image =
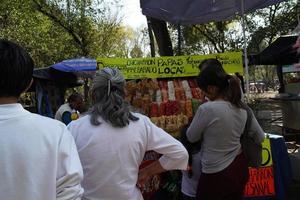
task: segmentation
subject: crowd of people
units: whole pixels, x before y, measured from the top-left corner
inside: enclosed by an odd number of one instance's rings
[[[93,79],[90,94],[92,104],[85,116],[78,116],[83,103],[82,97],[78,94],[73,94],[68,98],[68,102],[60,107],[55,116],[56,120],[28,112],[18,102],[19,96],[31,86],[34,65],[33,60],[23,48],[12,42],[5,40],[0,40],[0,167],[0,197],[6,200],[51,200],[55,199],[64,200],[75,200],[79,199],[88,200],[143,200],[141,189],[152,176],[168,170],[182,170],[182,199],[217,200],[238,200],[243,199],[243,191],[248,178],[248,167],[240,142],[247,119],[247,114],[243,100],[240,79],[225,72],[220,62],[214,58],[203,61],[200,65],[201,72],[197,78],[197,83],[207,98],[206,102],[200,105],[192,121],[182,132],[183,136],[180,142],[162,129],[153,124],[147,116],[132,111],[130,106],[124,99],[126,82],[120,71],[114,68],[104,68],[98,71]],[[251,135],[258,144],[264,140],[264,133],[253,115],[250,128]],[[161,154],[161,158],[140,170],[145,153],[151,150]]]

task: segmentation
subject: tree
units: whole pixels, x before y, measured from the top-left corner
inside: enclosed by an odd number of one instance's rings
[[[185,47],[184,48],[185,53],[195,54],[221,53],[227,51],[233,51],[238,49],[242,47],[242,40],[241,36],[238,32],[237,28],[234,28],[237,24],[235,20],[234,21],[214,22],[209,23],[205,24],[197,25],[183,27],[183,35]]]
[[[77,54],[77,50],[74,46],[71,39],[67,34],[61,33],[60,29],[52,23],[52,22],[35,10],[31,1],[22,1],[22,2],[15,0],[5,0],[5,3],[0,4],[0,37],[12,40],[22,45],[31,55],[35,61],[36,68],[37,67],[49,66],[59,60],[62,60],[66,57],[71,57],[75,54]],[[60,53],[64,51],[64,54]]]
[[[251,54],[255,54],[261,52],[265,48],[271,44],[276,38],[282,35],[290,34],[297,25],[298,21],[296,16],[300,11],[300,3],[296,1],[290,1],[277,4],[265,9],[257,11],[253,14],[249,14],[248,21],[247,19],[248,28],[253,31],[250,38],[248,48],[248,52]],[[267,87],[275,89],[277,84],[276,67],[272,66],[254,66],[255,73],[249,78],[255,81],[256,79],[261,80],[265,83]],[[250,20],[255,19],[257,20]]]
[[[250,31],[251,37],[249,40],[248,49],[249,53],[258,53],[263,49],[268,46],[278,37],[282,35],[290,34],[297,25],[298,23],[297,15],[299,14],[300,10],[300,3],[296,0],[292,0],[294,1],[283,2],[255,12],[248,15],[247,19],[248,31]]]
[[[91,55],[91,50],[96,47],[94,45],[95,38],[101,38],[100,44],[107,45],[104,47],[109,47],[108,43],[110,43],[112,38],[117,30],[119,23],[117,17],[108,16],[113,20],[109,20],[106,16],[104,4],[101,10],[100,6],[103,2],[103,0],[94,1],[90,0],[51,0],[47,1],[41,0],[33,0],[37,10],[41,13],[46,16],[51,20],[57,25],[59,26],[73,38],[73,40],[80,50],[81,56],[87,57]],[[95,5],[99,5],[97,9]]]
[[[83,1],[73,0],[25,0],[21,1],[15,0],[1,0],[4,2],[0,4],[0,37],[15,41],[23,46],[31,54],[35,61],[37,67],[41,67],[48,66],[66,59],[84,56],[94,58],[101,56],[110,57],[114,56],[123,57],[129,57],[131,49],[126,53],[119,51],[127,46],[127,40],[130,40],[130,32],[120,25],[120,19],[116,13],[109,10],[108,6],[102,1],[82,0]]]
[[[287,2],[283,2],[245,15],[246,21],[246,40],[248,44],[248,52],[253,53],[257,53],[276,39],[279,35],[288,34],[297,26],[297,16],[300,11],[299,7],[300,3],[296,0],[292,0]],[[240,17],[229,21],[217,22],[188,26],[182,26],[183,44],[182,49],[185,54],[197,54],[220,53],[226,51],[230,51],[241,50],[243,47],[243,39],[241,31]],[[169,29],[171,32],[171,36],[174,48],[177,49],[177,26],[170,24]]]

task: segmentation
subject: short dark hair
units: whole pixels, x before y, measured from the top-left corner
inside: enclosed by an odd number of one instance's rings
[[[25,91],[29,85],[32,79],[33,70],[34,66],[34,62],[28,53],[20,46],[10,41],[5,40],[0,38],[0,97],[20,97],[21,93]]]
[[[83,98],[81,94],[78,93],[74,93],[70,95],[67,100],[68,103],[74,102],[79,99],[83,100]]]
[[[224,69],[223,68],[222,64],[216,59],[206,59],[202,61],[199,66],[200,71],[201,71],[209,67],[211,70],[218,71],[226,73]]]

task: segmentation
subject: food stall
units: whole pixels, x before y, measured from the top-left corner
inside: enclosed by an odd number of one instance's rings
[[[294,65],[283,65],[282,68],[284,80],[285,86],[284,84],[285,93],[277,95],[279,96],[274,99],[280,99],[282,103],[283,119],[283,126],[287,128],[291,129],[300,133],[300,124],[298,119],[294,116],[298,116],[300,113],[300,69],[295,67]]]
[[[250,65],[273,65],[277,67],[277,72],[280,84],[279,94],[270,99],[280,103],[282,108],[282,134],[285,139],[289,140],[291,136],[299,142],[300,130],[299,121],[297,117],[300,113],[300,95],[299,69],[294,64],[298,62],[296,49],[293,48],[298,36],[294,35],[295,36],[284,36],[280,37],[276,40],[268,47],[260,53],[249,57]],[[298,181],[300,180],[299,168],[300,164],[300,153],[292,153],[288,154],[285,142],[282,136],[274,136],[271,138],[272,154],[274,166],[274,176],[276,192],[276,199],[286,199],[287,190],[292,179]]]
[[[76,87],[82,85],[78,81],[77,77],[73,73],[68,73],[53,69],[54,68],[46,67],[48,68],[35,69],[33,73],[33,83],[29,90],[21,98],[21,102],[27,110],[45,116],[53,118],[56,111],[60,105],[64,103],[64,98],[67,88],[71,88]]]
[[[136,109],[149,117],[157,125],[176,138],[180,139],[180,132],[183,126],[188,124],[192,119],[198,107],[202,102],[204,98],[196,82],[195,78],[199,73],[199,65],[204,59],[211,58],[218,58],[226,71],[231,74],[238,73],[243,75],[242,52],[227,52],[227,53],[196,56],[174,56],[170,57],[138,58],[127,59],[119,58],[97,58],[98,68],[109,67],[115,67],[121,70],[126,80],[126,100]],[[163,199],[176,199],[176,195],[180,192],[178,182],[179,184],[180,173],[172,172],[154,176],[146,185],[142,192],[145,200],[149,200],[161,191],[167,191],[168,196]],[[142,167],[158,159],[160,155],[154,152],[147,152],[141,167]]]
[[[293,48],[298,36],[293,35],[291,36],[282,36],[277,39],[269,46],[260,53],[256,55],[249,56],[249,65],[273,65],[277,67],[277,71],[278,77],[280,84],[279,94],[275,97],[270,99],[280,102],[282,106],[282,118],[283,124],[282,126],[283,134],[294,133],[300,133],[300,124],[295,116],[299,116],[300,112],[300,78],[299,69],[293,65],[298,62],[297,57],[296,49]]]
[[[241,52],[228,52],[228,53],[204,55],[200,56],[178,56],[166,57],[122,59],[124,58],[97,58],[98,68],[109,67],[116,67],[120,69],[127,80],[126,87],[126,100],[137,109],[141,112],[150,117],[153,122],[177,138],[182,126],[186,125],[192,118],[203,98],[200,90],[197,85],[195,78],[199,73],[198,67],[202,60],[209,58],[218,58],[223,65],[225,70],[229,73],[238,73],[243,74],[242,60],[242,56]]]
[[[83,58],[76,59],[66,60],[46,68],[39,68],[34,70],[33,75],[33,83],[31,87],[22,99],[26,99],[22,103],[26,109],[39,114],[45,116],[53,118],[56,111],[65,101],[65,93],[68,88],[74,88],[80,86],[85,85],[86,78],[91,78],[93,73],[97,70],[96,60]]]

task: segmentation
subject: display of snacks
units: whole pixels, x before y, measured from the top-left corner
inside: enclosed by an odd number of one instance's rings
[[[149,116],[154,123],[175,137],[178,137],[181,128],[191,120],[195,113],[198,107],[204,99],[204,95],[198,87],[195,79],[191,78],[182,79],[164,79],[160,80],[154,79],[145,79],[134,81],[130,81],[126,83],[126,95],[125,99],[133,106],[145,115]]]
[[[191,78],[178,78],[174,79],[162,79],[158,80],[154,79],[145,79],[126,82],[126,86],[125,99],[140,112],[148,116],[153,123],[164,130],[175,138],[180,138],[181,129],[191,121],[199,106],[204,99],[204,96],[201,91],[197,86],[195,79]],[[175,191],[177,179],[172,180],[172,178],[159,175],[155,175],[149,180],[141,190],[143,196],[145,200],[149,200],[152,199],[154,194],[161,188],[173,192]],[[146,153],[140,168],[147,166],[156,160],[161,156],[157,153],[152,151]],[[170,172],[166,174],[170,176]]]
[[[187,116],[182,114],[177,115],[164,116],[156,117],[151,117],[151,121],[159,127],[163,129],[175,137],[179,137],[180,131],[183,126],[187,124],[188,124],[189,120]]]
[[[144,200],[151,200],[153,196],[163,185],[164,184],[162,174],[156,174],[149,179],[141,189],[140,187]],[[157,153],[154,151],[147,151],[140,166],[140,169],[147,167],[155,161],[159,159],[161,155]]]

